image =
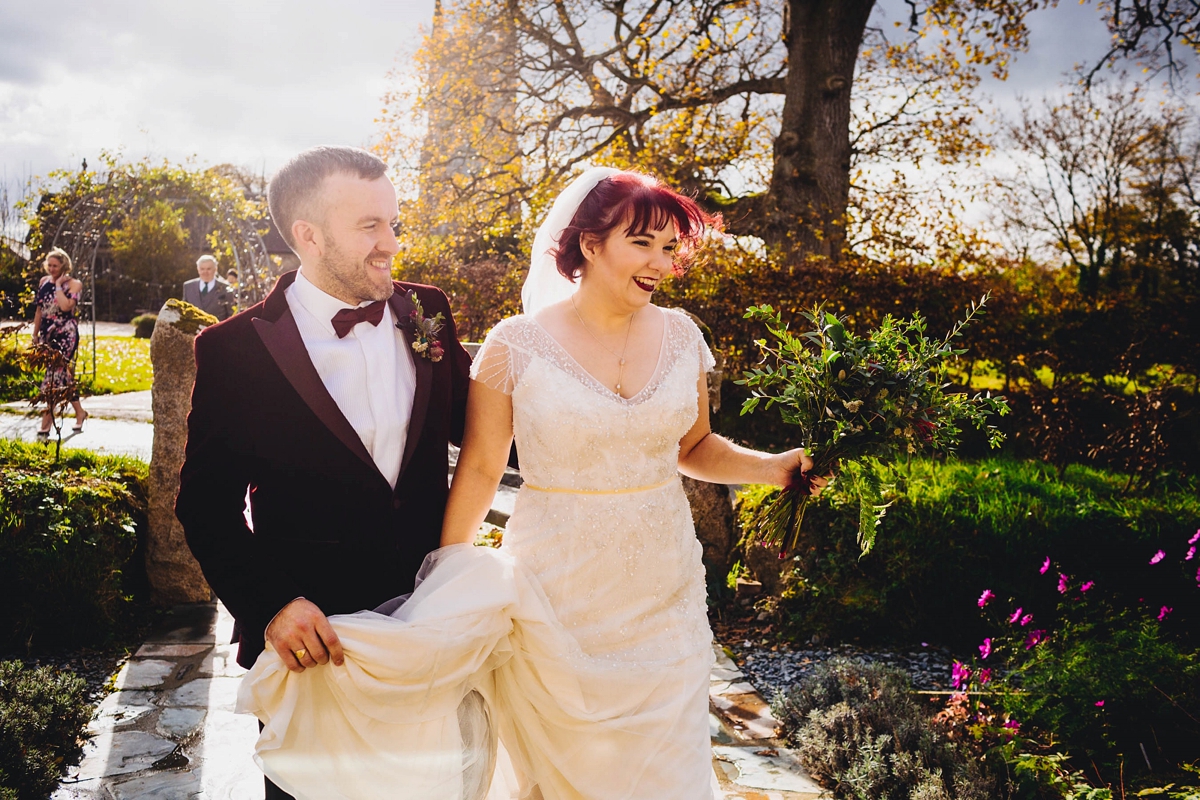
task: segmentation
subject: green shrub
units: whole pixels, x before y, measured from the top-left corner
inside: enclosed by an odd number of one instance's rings
[[[970,747],[952,740],[949,728],[939,723],[914,698],[908,677],[901,669],[834,658],[815,669],[813,673],[774,704],[773,709],[784,728],[784,738],[797,749],[803,768],[821,785],[833,791],[835,797],[862,800],[984,800],[1008,795],[1005,782],[990,774]]]
[[[1173,548],[1200,526],[1200,494],[1196,480],[1145,494],[1124,494],[1126,476],[1072,465],[1060,480],[1056,470],[1041,463],[994,459],[980,462],[941,462],[917,459],[885,468],[882,479],[894,486],[875,550],[860,560],[856,537],[858,505],[834,486],[809,508],[797,556],[784,563],[778,586],[783,623],[795,635],[910,643],[925,640],[972,650],[989,631],[974,602],[985,587],[1001,597],[1019,597],[1053,617],[1058,597],[1053,584],[1041,580],[1036,568],[1050,555],[1068,574],[1085,575],[1107,589],[1122,607],[1136,606],[1138,598],[1154,597],[1174,610],[1170,623],[1181,632],[1200,630],[1200,596],[1193,581],[1163,583],[1163,573],[1146,563],[1158,548]],[[750,486],[740,494],[739,520],[744,531],[755,523],[757,513],[773,491]],[[774,556],[743,550],[742,562],[768,584],[760,573],[781,568]]]
[[[1096,763],[1115,780],[1124,759],[1126,774],[1141,773],[1147,759],[1159,771],[1200,755],[1200,666],[1200,654],[1186,651],[1164,634],[1156,620],[1131,610],[1116,611],[1099,604],[1081,620],[1066,619],[1042,644],[1032,649],[1011,678],[1024,691],[1005,695],[1004,706],[1013,717],[1055,737],[1068,752]]]
[[[18,325],[0,326],[0,402],[32,399],[37,393],[37,385],[28,370],[24,360]]]
[[[96,456],[87,452],[67,450],[56,466],[45,448],[0,440],[0,606],[5,610],[0,629],[0,652],[32,648],[63,647],[104,641],[112,632],[122,610],[130,603],[129,586],[134,575],[126,575],[145,519],[145,464],[131,459]]]
[[[42,800],[50,795],[69,766],[78,763],[81,754],[85,728],[92,714],[92,708],[85,700],[84,681],[72,673],[58,671],[45,667],[27,669],[19,661],[0,662],[0,798],[16,800]]]
[[[134,326],[134,337],[148,339],[152,336],[155,324],[157,320],[157,315],[152,313],[146,313],[133,318],[130,323]]]

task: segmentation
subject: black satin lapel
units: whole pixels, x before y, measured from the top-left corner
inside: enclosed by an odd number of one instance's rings
[[[433,367],[431,360],[412,350],[412,344],[414,340],[412,326],[407,322],[413,306],[407,295],[397,290],[390,299],[389,304],[397,320],[397,326],[403,334],[407,352],[413,360],[415,371],[415,387],[412,411],[409,422],[405,448],[399,474],[401,478],[414,453],[420,439],[427,412],[431,390]],[[397,487],[401,483],[398,476]]]
[[[274,323],[262,318],[253,319],[254,328],[285,377],[322,423],[346,446],[373,470],[377,470],[375,463],[352,426],[342,413],[324,385],[309,357],[292,313],[288,307]]]

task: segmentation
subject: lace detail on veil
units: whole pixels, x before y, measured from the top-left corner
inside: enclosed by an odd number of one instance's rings
[[[521,376],[535,357],[545,360],[598,393],[624,404],[636,405],[652,396],[684,353],[697,347],[701,365],[705,372],[711,371],[716,363],[697,326],[686,314],[676,309],[664,309],[664,331],[658,365],[648,384],[631,398],[623,398],[611,391],[580,366],[564,347],[531,317],[519,315],[503,320],[490,331],[471,366],[471,378],[510,396],[521,380]]]

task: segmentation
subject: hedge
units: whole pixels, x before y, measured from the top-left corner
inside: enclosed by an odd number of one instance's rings
[[[82,451],[66,450],[56,466],[47,447],[0,440],[0,606],[6,610],[0,628],[0,652],[17,652],[102,643],[111,636],[124,610],[130,605],[132,589],[145,576],[135,555],[139,531],[145,527],[147,465],[134,459],[98,456]]]

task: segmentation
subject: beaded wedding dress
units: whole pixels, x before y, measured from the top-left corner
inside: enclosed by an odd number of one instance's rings
[[[552,800],[709,800],[715,796],[708,726],[708,687],[712,656],[701,553],[677,470],[678,442],[696,419],[698,374],[711,368],[711,356],[695,324],[681,312],[667,310],[658,365],[649,384],[631,399],[622,398],[590,376],[532,317],[504,320],[489,334],[473,366],[472,378],[512,396],[514,428],[524,482],[499,550],[460,544],[430,554],[411,597],[372,611],[330,618],[346,650],[346,664],[289,673],[269,648],[244,680],[238,710],[255,714],[265,725],[254,756],[270,779],[298,798],[468,798]]]

